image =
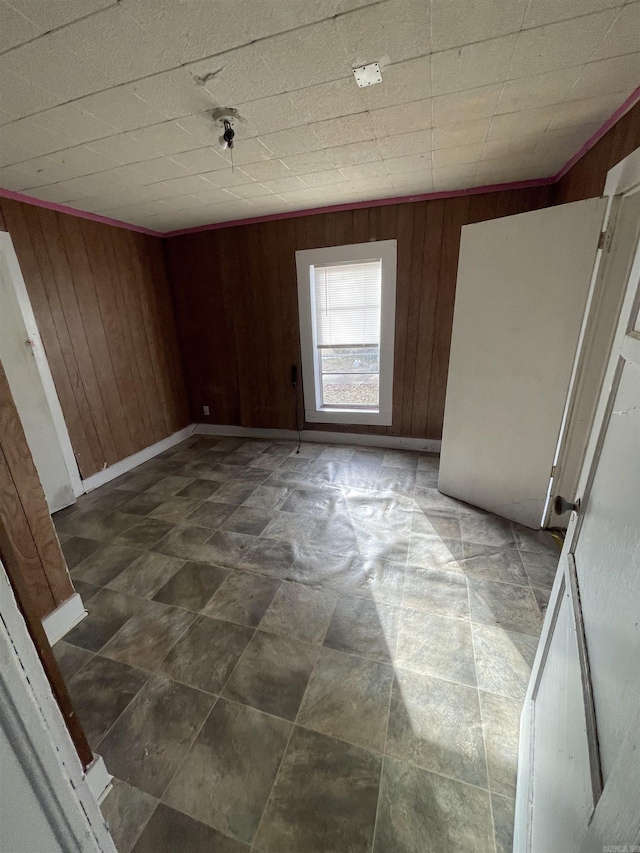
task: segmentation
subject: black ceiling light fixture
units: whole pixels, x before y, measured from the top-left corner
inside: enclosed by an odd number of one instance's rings
[[[235,143],[235,135],[234,124],[245,122],[236,109],[221,107],[212,110],[211,115],[216,127],[221,127],[223,131],[218,140],[221,150],[230,150],[232,170],[234,170],[233,155],[233,151]]]

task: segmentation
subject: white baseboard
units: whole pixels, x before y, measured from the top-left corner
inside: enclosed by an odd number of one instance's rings
[[[94,759],[85,772],[85,779],[90,790],[99,805],[111,790],[113,777],[109,773],[103,759],[100,755],[94,754]]]
[[[120,476],[186,439],[193,434],[196,429],[196,425],[192,424],[187,427],[160,441],[110,466],[83,480],[82,483],[84,492],[89,492]]]
[[[50,644],[52,645],[62,638],[86,616],[87,612],[82,601],[81,597],[78,593],[74,593],[73,595],[57,607],[53,612],[49,614],[41,621]]]
[[[303,441],[322,443],[330,443],[349,444],[387,448],[413,450],[436,453],[440,453],[441,442],[437,440],[367,434],[347,433],[312,430],[301,430],[301,437]],[[227,425],[198,424],[195,429],[196,434],[217,436],[225,436],[281,440],[285,439],[297,441],[298,433],[294,430],[250,428]]]

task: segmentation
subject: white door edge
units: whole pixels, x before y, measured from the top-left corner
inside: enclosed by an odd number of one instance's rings
[[[531,845],[530,833],[532,796],[532,758],[531,739],[533,735],[533,692],[552,634],[554,621],[565,579],[563,570],[556,573],[532,670],[521,719],[521,734],[519,746],[513,853],[528,853]],[[598,459],[602,429],[606,419],[609,393],[614,381],[618,361],[617,357],[610,357],[579,480],[577,496],[585,495],[592,470]],[[632,195],[640,189],[640,148],[608,172],[604,193],[623,196]],[[631,314],[640,275],[640,244],[636,250],[634,261],[626,285],[626,292],[619,319],[611,352],[617,354],[622,347]],[[579,528],[579,517],[574,511],[571,515],[559,563],[560,567],[565,565],[568,555],[573,549]],[[614,204],[612,198],[608,206],[609,212]]]
[[[73,493],[77,497],[83,493],[80,474],[45,351],[27,290],[10,234],[0,231],[0,251],[8,269],[8,277],[3,286],[12,286],[27,332],[50,412]]]
[[[116,849],[80,761],[17,603],[3,565],[0,562],[0,655],[3,663],[0,669],[0,725],[29,783],[38,807],[38,816],[46,821],[64,853],[117,853]],[[24,819],[16,815],[15,820]]]

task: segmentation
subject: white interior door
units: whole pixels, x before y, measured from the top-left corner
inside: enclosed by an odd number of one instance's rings
[[[439,489],[446,494],[534,528],[540,526],[567,393],[599,241],[607,200],[588,200],[465,226],[462,233],[440,464]]]
[[[83,492],[77,465],[53,380],[16,254],[9,234],[2,232],[0,236],[0,357],[42,486],[51,513],[74,503],[77,495]]]
[[[578,489],[580,509],[572,514],[523,713],[516,812],[515,851],[579,853],[612,849],[630,851],[640,843],[640,324],[640,250],[637,230],[625,225],[640,218],[640,192],[622,199],[617,225],[635,241],[633,246],[619,246],[634,262],[626,271],[628,282],[594,426]]]

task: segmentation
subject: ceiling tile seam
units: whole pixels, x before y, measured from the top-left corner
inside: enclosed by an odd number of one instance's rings
[[[187,134],[193,135],[181,125],[180,121],[188,117],[207,114],[208,110],[203,112],[193,113],[186,116],[172,119],[168,118],[164,121],[154,123],[135,129],[127,131],[118,131],[114,128],[115,132],[106,136],[94,138],[57,149],[53,149],[37,156],[32,156],[20,161],[7,162],[2,168],[7,167],[18,167],[23,164],[28,163],[32,161],[64,152],[86,147],[90,150],[95,151],[91,147],[94,143],[103,141],[121,136],[129,135],[137,142],[141,141],[136,138],[136,134],[153,127],[160,127],[170,123],[175,124]],[[117,161],[120,165],[133,165],[144,162],[154,162],[155,160],[166,159],[176,162],[173,158],[185,154],[214,147],[215,139],[212,139],[212,144],[208,145],[204,143],[192,149],[187,149],[169,154],[163,154],[154,149],[158,156],[154,158],[148,158],[137,161],[129,161],[125,162]],[[467,123],[470,119],[463,119],[459,121],[447,121],[440,124],[434,124],[433,119],[433,102],[437,97],[449,98],[455,96],[459,92],[455,92],[444,95],[427,98],[421,98],[400,102],[391,106],[402,106],[414,104],[424,100],[429,100],[431,103],[431,113],[432,117],[431,128],[436,129],[448,125]],[[367,114],[378,111],[378,110],[365,109],[355,113],[348,113],[318,122],[309,122],[287,128],[283,130],[294,129],[301,127],[309,127],[340,119]],[[561,100],[551,104],[544,105],[550,107],[555,106],[560,107],[567,103],[576,103],[590,98],[580,98],[573,101]],[[514,115],[518,113],[527,112],[526,108],[519,110],[512,110],[506,113],[495,114],[489,118],[493,119],[506,115]],[[263,142],[260,133],[255,136],[247,137],[239,137],[238,141],[241,142],[243,138],[248,139],[257,139],[269,150],[267,145]],[[45,127],[34,120],[35,126],[55,136],[58,135],[55,131],[50,131]],[[487,87],[483,86],[460,90],[463,93],[470,92]],[[256,103],[267,98],[262,98],[248,103]],[[99,119],[86,111],[82,111],[91,117]],[[579,66],[577,65],[570,68],[586,68],[586,66]],[[298,155],[293,154],[281,155],[286,157]],[[501,84],[504,90],[505,82],[512,82],[510,81],[505,81]],[[274,153],[274,159],[280,159]],[[572,91],[576,84],[573,84],[571,91]],[[381,109],[387,109],[390,107],[382,107]],[[271,134],[262,134],[263,137]],[[10,126],[8,124],[1,127]],[[197,141],[197,137],[192,138]],[[47,112],[50,110],[40,111]],[[19,119],[18,122],[24,119]]]
[[[496,115],[496,111],[497,107],[500,102],[505,89],[506,84],[509,79],[509,75],[513,62],[518,40],[516,39],[507,70],[505,78],[502,82],[500,91],[491,121],[489,131],[486,138],[488,138],[490,132]],[[522,32],[528,12],[534,0],[528,0],[525,9],[524,9],[519,32]],[[479,168],[479,160],[474,173],[474,179],[478,168]]]
[[[589,58],[585,64],[585,66],[589,64],[593,61],[593,57],[597,51],[601,46],[615,25],[619,18],[624,5],[616,8],[616,14],[607,30],[603,35],[601,39],[597,45],[596,45],[591,53]]]
[[[44,32],[39,35],[25,41],[17,44],[0,52],[0,58],[18,49],[26,46],[40,39],[44,38],[90,18],[103,13],[111,9],[120,5],[119,0],[109,5],[93,11]],[[8,4],[12,10],[37,27],[37,23],[23,14],[20,10],[15,8],[9,0]]]
[[[555,183],[609,130],[622,115],[629,110],[640,97],[640,87],[638,87],[620,107],[556,174],[547,178],[532,179],[528,181],[514,182],[494,186],[502,188],[551,184]],[[82,217],[102,221],[108,218],[53,202],[48,202],[10,190],[0,189],[0,197],[11,198],[51,209],[55,209]],[[126,223],[115,220],[108,220],[113,224],[132,230],[142,230],[146,233],[153,233],[157,236],[171,236],[172,232],[153,232],[131,223]],[[451,191],[451,195],[461,195],[477,192],[479,188],[469,188],[461,190]],[[352,203],[352,205],[366,206],[368,204],[375,206],[385,202],[394,203],[388,200],[373,200],[369,202]],[[210,227],[220,227],[226,223],[215,223],[209,226],[199,226],[197,230],[203,230]],[[305,211],[294,211],[285,215],[303,215]],[[429,197],[437,196],[438,193],[422,194],[425,199]],[[414,199],[418,197],[409,195],[397,199]],[[280,214],[273,214],[262,218],[267,219],[280,216]],[[239,223],[244,220],[231,220],[235,223]]]
[[[145,81],[164,74],[183,68],[188,71],[187,65],[196,64],[196,62],[207,61],[205,60],[196,60],[188,63],[148,74],[137,78],[102,89],[99,89],[83,95],[63,101],[51,107],[18,117],[2,124],[1,127],[10,126],[18,122],[37,117],[41,113],[49,112],[61,107],[72,105],[78,102],[92,97],[123,88],[131,86],[133,84]],[[247,104],[254,103],[279,95],[289,95],[322,85],[328,85],[339,82],[349,80],[349,77],[343,76],[309,86],[304,86],[294,89],[287,89],[281,92],[250,101],[246,102]],[[448,48],[440,51],[432,51],[416,56],[390,63],[382,68],[391,68],[421,59],[430,58],[432,68],[433,57],[452,50]],[[449,96],[466,91],[471,91],[476,88],[483,88],[486,84],[481,85],[483,86],[455,90],[439,96],[431,96],[434,97],[442,97]],[[166,115],[166,121],[178,121],[196,113],[185,113],[183,116],[173,117]],[[525,75],[522,77],[514,78],[507,82],[516,82],[519,80],[525,80],[531,77],[542,76],[542,75]],[[481,40],[477,42],[469,42],[462,46],[480,44],[490,41],[495,41],[495,38]],[[583,62],[578,65],[563,66],[559,69],[577,67],[581,66],[586,67]],[[131,93],[148,106],[153,106],[133,92]],[[99,117],[85,109],[81,110],[94,118],[99,119]],[[628,53],[618,54],[614,57],[630,55],[639,51],[629,51]],[[19,77],[29,83],[30,81],[25,78]],[[206,90],[212,97],[214,97],[212,93]],[[381,0],[381,2],[388,2],[388,0]],[[50,92],[55,97],[56,93]],[[212,109],[217,105],[212,104]],[[227,53],[233,51],[224,51]],[[401,104],[406,102],[397,102]],[[535,27],[540,29],[543,27]],[[503,38],[503,35],[498,38]]]

